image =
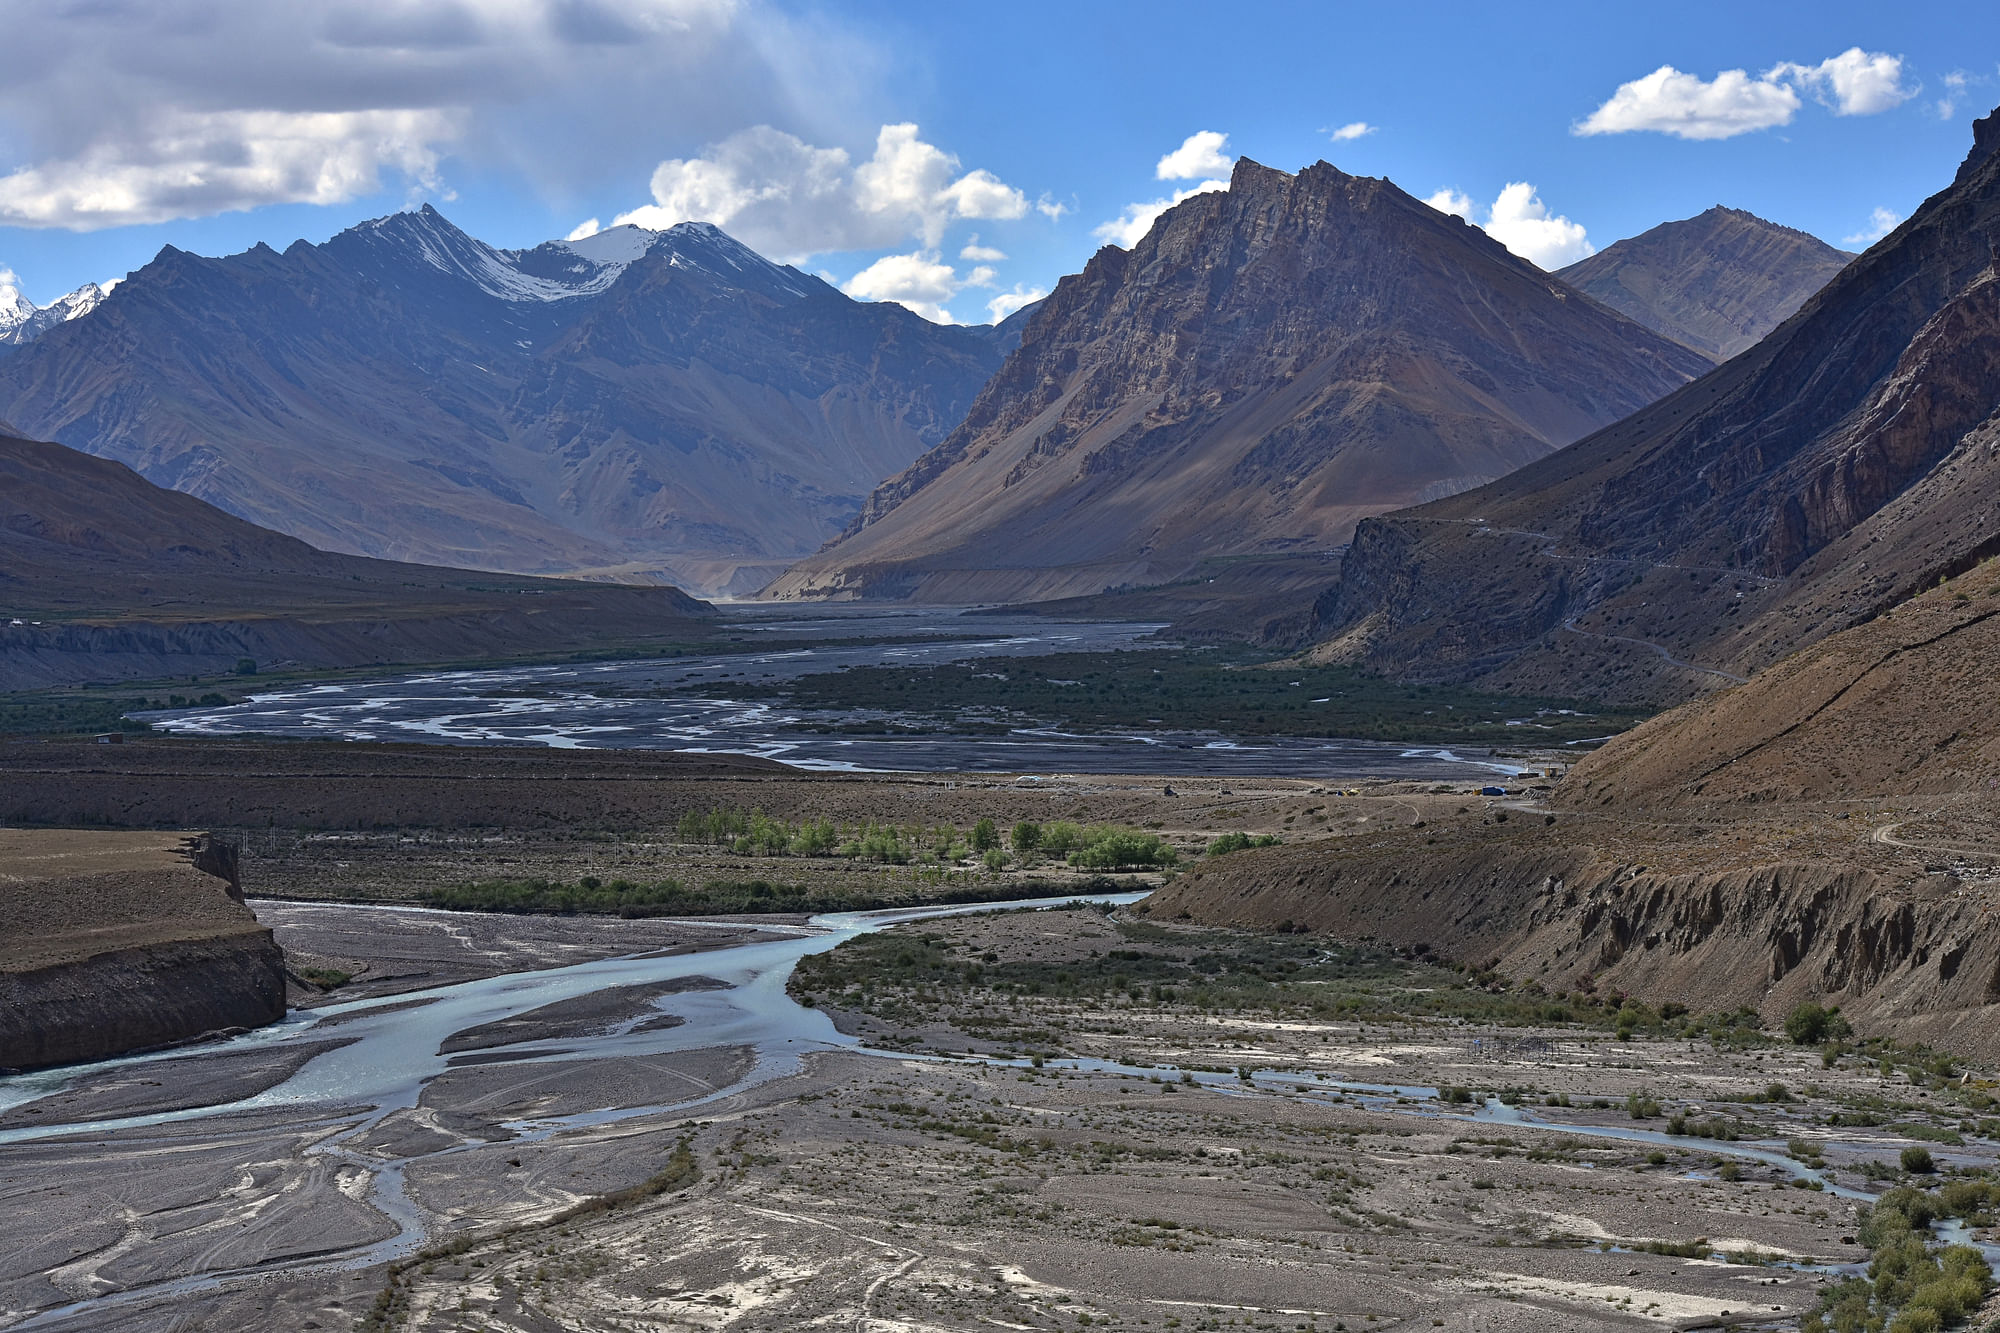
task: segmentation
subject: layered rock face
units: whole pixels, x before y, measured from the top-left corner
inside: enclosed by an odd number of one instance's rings
[[[1015,330],[939,327],[895,305],[858,303],[816,278],[768,262],[710,226],[689,223],[658,234],[627,227],[585,241],[511,253],[483,246],[428,208],[361,225],[326,242],[209,260],[169,248],[85,316],[57,326],[0,363],[0,413],[27,432],[128,464],[147,478],[328,550],[459,567],[670,582],[706,593],[751,590],[843,528],[874,485],[944,438],[1005,355]]]
[[[1325,655],[1408,677],[1477,681],[1502,688],[1566,688],[1613,698],[1672,700],[1743,677],[1818,638],[1869,617],[2000,547],[2000,114],[1978,122],[1975,147],[1953,181],[1753,350],[1618,424],[1481,490],[1360,525],[1337,585],[1317,603],[1315,633]]]
[[[1558,271],[1567,283],[1644,325],[1719,362],[1748,350],[1798,309],[1854,257],[1804,232],[1773,224],[1745,211],[1716,206],[1693,218],[1663,224]]]
[[[1130,252],[1107,247],[1043,303],[1014,353],[948,440],[877,490],[845,536],[777,581],[766,596],[958,601],[1095,594],[1109,585],[1167,582],[1218,556],[1321,551],[1342,544],[1362,516],[1466,489],[1518,467],[1681,386],[1711,363],[1576,293],[1459,220],[1437,212],[1383,180],[1355,178],[1321,162],[1293,176],[1242,160],[1227,191],[1199,194],[1168,211]]]
[[[245,522],[193,497],[156,487],[125,467],[56,445],[0,436],[0,689],[231,671],[244,657],[262,665],[344,666],[437,661],[599,647],[666,635],[698,638],[713,610],[671,587],[537,580],[370,560],[326,552]]]
[[[96,1059],[221,1031],[262,1026],[285,1013],[284,960],[269,931],[243,906],[240,887],[210,870],[227,870],[230,861],[199,840],[151,833],[0,830],[0,1063],[0,1067],[21,1069]]]
[[[2000,713],[1993,706],[1992,663],[2000,652],[2000,564],[1982,565],[1863,625],[1828,638],[1726,692],[1689,703],[1615,739],[1577,765],[1554,791],[1551,816],[1498,806],[1442,826],[1232,856],[1192,870],[1153,899],[1155,911],[1266,929],[1279,923],[1427,948],[1557,990],[1613,988],[1706,1011],[1750,1006],[1774,1021],[1800,1000],[1837,1003],[1864,1028],[1994,1058],[2000,1048],[2000,937],[1988,891],[2000,867]]]

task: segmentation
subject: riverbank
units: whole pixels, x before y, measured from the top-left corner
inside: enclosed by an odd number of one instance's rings
[[[881,934],[786,932],[696,953],[594,961],[340,1006],[207,1054],[120,1063],[62,1094],[12,1107],[7,1125],[161,1106],[208,1087],[229,1113],[161,1112],[93,1125],[86,1140],[39,1132],[6,1148],[9,1197],[34,1203],[35,1237],[7,1237],[0,1306],[17,1312],[91,1298],[34,1329],[139,1329],[168,1309],[216,1327],[349,1327],[365,1316],[400,1260],[395,1329],[612,1330],[646,1322],[749,1331],[823,1319],[986,1327],[1254,1323],[1530,1331],[1794,1324],[1838,1266],[1861,1258],[1855,1201],[1905,1179],[1901,1149],[1921,1146],[1944,1171],[1992,1171],[2000,1151],[1969,1099],[1995,1089],[1913,1065],[1837,1058],[1747,1029],[1652,1013],[1621,1038],[1611,1013],[1584,1022],[1526,1021],[1480,979],[1379,952],[1289,936],[1219,931],[1094,910],[940,915]],[[644,1191],[685,1143],[700,1174],[668,1194]],[[133,1194],[129,1163],[169,1142],[180,1150]],[[390,919],[381,908],[311,908],[320,920]],[[613,938],[633,922],[563,922]]]
[[[283,1016],[285,1001],[283,962],[269,932],[243,905],[233,860],[204,835],[124,831],[0,829],[0,1068],[31,1068],[75,1062],[186,1040],[208,1032],[259,1027]]]

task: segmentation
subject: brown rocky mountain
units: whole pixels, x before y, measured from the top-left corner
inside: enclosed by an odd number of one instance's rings
[[[454,566],[675,582],[707,592],[750,591],[842,529],[874,486],[944,438],[1006,354],[1015,329],[938,327],[893,304],[858,303],[816,278],[768,262],[712,227],[689,223],[658,233],[625,226],[576,242],[503,252],[481,244],[428,208],[360,225],[327,241],[210,260],[169,248],[84,317],[59,324],[0,362],[0,413],[23,431],[126,463],[151,479],[328,550]]]
[[[1291,176],[1243,159],[1227,191],[1198,194],[1165,213],[1131,252],[1107,247],[1042,304],[1013,355],[946,441],[880,488],[843,538],[786,573],[765,595],[958,601],[1062,597],[1175,579],[1215,556],[1319,551],[1341,544],[1362,516],[1463,490],[1506,473],[1638,408],[1709,368],[1709,360],[1644,329],[1514,256],[1483,233],[1379,180],[1349,176],[1322,162]]]
[[[1745,676],[1824,635],[1863,621],[2000,548],[2000,112],[1977,123],[1975,146],[1950,185],[1838,276],[1759,346],[1626,420],[1483,489],[1360,525],[1337,584],[1316,604],[1318,653],[1414,678],[1473,680],[1502,688],[1564,688],[1611,698],[1671,700]]]
[[[1662,224],[1558,271],[1564,281],[1644,325],[1719,362],[1748,350],[1798,309],[1854,257],[1809,234],[1768,222],[1745,211],[1716,206],[1693,218]]]
[[[1227,924],[1303,928],[1378,939],[1505,972],[1546,992],[1619,991],[1712,1013],[1749,1005],[1773,1023],[1802,1001],[1837,1004],[1863,1030],[2000,1056],[2000,934],[1992,930],[1989,886],[2000,859],[2000,710],[1995,710],[1992,664],[2000,650],[2000,563],[1984,563],[1860,625],[1827,637],[1726,691],[1693,701],[1605,744],[1526,810],[1520,794],[1418,822],[1386,800],[1381,812],[1403,829],[1233,855],[1198,867],[1151,900],[1153,911]]]
[[[673,588],[533,579],[395,563],[330,553],[250,524],[193,497],[154,486],[124,466],[52,444],[0,437],[0,689],[227,671],[245,656],[264,666],[350,666],[573,651],[668,637],[689,640],[706,637],[709,608]]]

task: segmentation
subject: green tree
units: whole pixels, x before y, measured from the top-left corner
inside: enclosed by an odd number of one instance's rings
[[[976,852],[984,853],[999,847],[1000,837],[994,821],[990,818],[981,818],[975,823],[971,836],[971,845]]]
[[[1015,852],[1025,854],[1038,850],[1041,845],[1043,830],[1037,822],[1021,821],[1014,826],[1011,833],[1011,843]]]

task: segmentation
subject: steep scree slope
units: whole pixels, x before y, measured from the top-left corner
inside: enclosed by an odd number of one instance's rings
[[[2000,547],[2000,112],[1977,123],[1975,146],[1952,184],[1856,261],[1759,346],[1625,421],[1478,491],[1360,524],[1337,583],[1314,608],[1320,654],[1411,678],[1471,680],[1503,688],[1566,687],[1615,699],[1678,699],[1741,677],[1828,633],[1860,621]]]

